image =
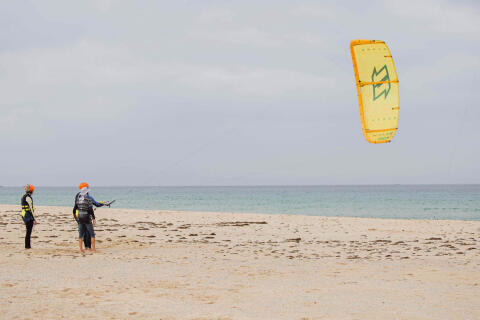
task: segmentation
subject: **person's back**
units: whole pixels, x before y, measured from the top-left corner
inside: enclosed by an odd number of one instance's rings
[[[83,190],[76,195],[75,204],[77,208],[76,211],[76,216],[78,220],[79,221],[83,223],[90,223],[91,219],[90,218],[90,212],[93,211],[92,201],[89,196],[87,191],[88,191],[88,189],[84,191],[85,190]]]
[[[84,253],[82,246],[82,242],[84,238],[88,233],[91,239],[92,252],[96,252],[95,243],[95,234],[93,226],[96,222],[93,207],[93,201],[89,194],[88,184],[83,183],[79,185],[80,191],[75,198],[75,205],[73,209],[73,214],[75,219],[78,223],[79,239],[79,244],[80,252]]]

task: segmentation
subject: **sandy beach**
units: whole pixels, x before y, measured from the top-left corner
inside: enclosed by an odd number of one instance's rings
[[[0,205],[0,297],[3,301],[0,319],[304,319],[480,319],[480,221],[443,221],[341,218],[283,215],[154,211],[101,208],[97,210],[96,236],[98,253],[82,255],[78,252],[76,224],[68,207],[38,207],[36,215],[39,224],[34,227],[31,250],[23,250],[25,228],[19,215],[19,206]]]

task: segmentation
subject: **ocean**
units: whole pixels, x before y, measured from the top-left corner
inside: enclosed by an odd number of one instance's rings
[[[480,185],[369,185],[355,186],[254,186],[210,187],[93,187],[91,193],[97,201],[117,199],[112,207],[123,208],[164,210],[259,213],[351,217],[429,219],[480,220]],[[35,190],[34,199],[35,205],[65,206],[72,207],[77,188],[71,187],[40,187]],[[0,187],[0,204],[19,204],[23,191],[23,187]]]

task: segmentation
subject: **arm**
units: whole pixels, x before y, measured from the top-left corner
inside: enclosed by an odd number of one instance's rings
[[[76,221],[77,220],[76,213],[76,212],[78,208],[77,204],[75,202],[75,204],[72,211],[73,213],[73,217]]]
[[[99,201],[101,202],[97,202],[93,197],[89,195],[89,197],[92,201],[92,204],[96,206],[97,207],[102,207],[104,205],[103,202]]]
[[[33,219],[35,222],[35,218],[33,214],[34,212],[33,202],[30,196],[27,196],[26,199],[26,201],[30,209],[30,211],[32,214]]]
[[[73,217],[77,222],[77,215],[76,215],[78,208],[77,201],[78,197],[78,193],[75,197],[75,203],[72,211],[73,213]]]
[[[89,209],[88,212],[90,215],[91,217],[92,215],[92,221],[93,225],[96,225],[97,224],[97,220],[95,220],[95,210],[94,212],[93,207],[90,207],[90,211]]]
[[[91,209],[87,212],[91,214],[89,215],[91,215],[93,220],[95,220],[95,211],[93,211],[93,208],[89,208]]]

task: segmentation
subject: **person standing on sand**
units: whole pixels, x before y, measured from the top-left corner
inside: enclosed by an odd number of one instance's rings
[[[90,250],[91,248],[91,236],[88,230],[86,230],[83,237],[83,241],[84,243],[85,249]],[[97,207],[102,207],[105,203],[101,201],[97,202],[89,193],[88,195],[91,200],[92,200],[92,204]],[[80,190],[85,187],[88,189],[89,187],[88,183],[83,182],[79,184],[79,188]],[[78,197],[80,193],[77,193],[75,200],[75,204],[76,202]],[[74,217],[78,224],[78,219],[77,219],[75,214],[74,213]]]
[[[26,227],[25,244],[25,249],[31,249],[31,245],[30,241],[31,235],[33,229],[33,225],[38,224],[33,214],[35,210],[33,203],[32,195],[35,189],[34,185],[28,184],[25,187],[25,194],[21,197],[22,214],[22,218],[24,223]]]
[[[96,222],[95,216],[93,208],[93,198],[89,196],[89,187],[87,183],[81,183],[79,187],[80,191],[76,196],[75,201],[75,205],[73,209],[73,214],[74,218],[78,223],[79,238],[78,240],[80,252],[85,253],[82,247],[82,243],[87,231],[91,238],[91,247],[92,252],[96,252],[95,241],[95,237],[94,226]],[[98,203],[95,201],[100,206],[104,205],[102,203]]]

